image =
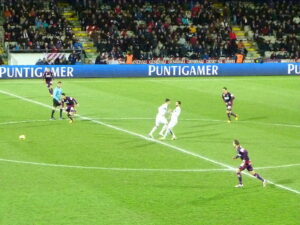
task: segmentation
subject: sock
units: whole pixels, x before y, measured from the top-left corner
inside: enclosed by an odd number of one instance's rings
[[[160,134],[162,134],[166,131],[164,130],[167,130],[167,125],[164,125],[161,131],[160,130]]]
[[[232,113],[227,113],[227,116],[229,120],[231,120],[230,116],[231,114]]]
[[[51,117],[51,118],[55,118],[54,117],[55,110],[52,110]]]
[[[264,181],[264,179],[257,173],[255,173],[254,176],[258,179],[262,181]]]
[[[62,109],[60,109],[60,118],[62,118]]]
[[[157,129],[157,126],[154,126],[150,133],[148,134],[152,135]]]
[[[49,90],[49,92],[52,96],[53,92],[53,89],[51,88]]]
[[[73,121],[73,119],[71,115],[69,114],[68,113],[68,118]]]
[[[237,173],[239,184],[242,184],[242,177],[241,173]]]
[[[169,130],[170,134],[174,136],[175,136],[174,132],[170,129]]]
[[[231,112],[231,115],[235,117],[237,117],[235,113]]]

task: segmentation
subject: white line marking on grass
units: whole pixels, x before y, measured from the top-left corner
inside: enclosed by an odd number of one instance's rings
[[[300,125],[294,124],[290,124],[274,123],[256,122],[249,121],[245,120],[246,121],[238,121],[235,123],[244,123],[260,125],[279,126],[285,127],[289,127],[300,128]],[[108,117],[104,117],[102,118],[89,118],[91,119],[95,119],[95,120],[99,119],[100,120],[155,120],[155,118],[139,117],[122,117],[118,118]],[[188,118],[186,119],[180,119],[180,121],[199,121],[214,122],[227,123],[227,120],[208,119],[204,119],[200,118],[188,119]]]
[[[170,148],[179,152],[199,158],[220,166],[221,166],[227,169],[234,170],[235,168],[231,166],[226,164],[209,158],[197,153],[192,152],[183,148],[173,145],[157,140],[149,138],[145,136],[125,129],[97,120],[95,120],[91,118],[79,115],[77,116],[80,118],[86,120],[88,120],[96,124],[102,125],[113,129],[122,132],[138,137],[142,139],[156,143]],[[0,90],[0,93],[13,97],[17,98],[21,100],[29,102],[48,108],[52,109],[52,107],[46,104],[17,95],[6,91]],[[300,195],[300,191],[280,184],[275,183],[269,180],[268,179],[268,183],[272,184],[280,188],[297,194]],[[251,175],[247,173],[244,173],[245,175],[255,179],[257,179]]]
[[[258,170],[270,169],[285,168],[291,167],[295,167],[300,166],[300,164],[289,164],[285,165],[272,166],[258,167],[254,168]]]
[[[51,167],[71,168],[80,169],[95,170],[99,170],[120,171],[127,171],[148,172],[224,172],[228,171],[231,172],[235,170],[233,169],[180,169],[158,168],[129,168],[109,167],[105,167],[87,166],[71,165],[59,164],[36,162],[17,160],[8,159],[0,158],[0,161],[10,163],[20,164],[24,164],[40,166]],[[259,170],[268,169],[285,168],[289,167],[300,166],[300,164],[290,164],[288,165],[270,166],[262,167],[258,167],[255,169]]]
[[[9,125],[14,124],[29,123],[43,122],[50,121],[48,120],[25,120],[23,121],[12,121],[4,122],[0,122],[0,125]]]
[[[0,161],[4,162],[20,164],[25,164],[50,167],[72,168],[78,169],[99,170],[122,171],[129,171],[150,172],[218,172],[233,171],[229,169],[162,169],[156,168],[158,169],[152,168],[113,168],[105,167],[85,166],[72,165],[56,164],[49,163],[35,162],[25,161],[6,159],[0,158]]]

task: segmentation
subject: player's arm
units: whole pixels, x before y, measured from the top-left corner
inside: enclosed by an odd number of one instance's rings
[[[74,104],[75,102],[74,107],[78,107],[79,105],[79,104],[75,98],[74,100]]]
[[[243,167],[245,165],[246,161],[247,160],[242,160],[242,162],[240,166]]]
[[[242,155],[238,154],[231,159],[237,159],[241,157],[241,156]]]
[[[231,95],[231,101],[232,103],[235,99],[235,97],[232,93]]]
[[[221,97],[224,103],[226,104],[226,102],[224,96],[225,95],[221,95]]]

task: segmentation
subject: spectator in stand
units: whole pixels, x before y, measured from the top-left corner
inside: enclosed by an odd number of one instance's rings
[[[44,4],[40,4],[40,2],[31,0],[26,1],[22,0],[5,0],[4,5],[5,9],[3,14],[5,19],[3,26],[5,33],[5,42],[18,42],[13,44],[9,44],[10,48],[15,50],[40,49],[52,52],[57,52],[64,48],[72,49],[75,47],[65,44],[69,41],[74,42],[73,33],[71,27],[63,16],[59,13],[56,0],[49,0],[48,8],[44,8]]]
[[[77,55],[76,51],[73,51],[69,56],[68,58],[69,64],[74,65],[75,65],[78,59],[78,53]]]
[[[232,11],[232,20],[243,26],[248,26],[254,33],[253,37],[257,44],[260,50],[260,52],[263,56],[267,51],[272,51],[271,57],[272,59],[283,58],[296,58],[299,52],[300,40],[299,35],[294,35],[300,33],[299,14],[300,16],[300,2],[297,0],[271,1],[255,1],[253,0],[248,2],[236,1],[230,1],[226,4]]]
[[[230,29],[228,21],[223,17],[219,9],[213,7],[211,1],[206,0],[194,1],[190,0],[178,1],[159,1],[133,0],[123,4],[119,1],[102,0],[101,8],[96,9],[80,0],[76,8],[80,10],[79,15],[83,29],[87,29],[99,52],[108,53],[110,58],[120,58],[124,59],[126,52],[132,51],[136,59],[151,59],[155,57],[195,57],[200,60],[203,57],[216,58],[220,58],[221,46],[225,46],[228,50],[230,47],[228,32]],[[226,51],[225,57],[233,57],[236,53],[231,51]],[[199,47],[195,46],[198,40]]]

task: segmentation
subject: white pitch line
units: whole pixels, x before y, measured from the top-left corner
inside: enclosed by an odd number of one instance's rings
[[[258,167],[254,168],[258,170],[270,169],[285,168],[291,167],[295,167],[300,166],[300,164],[286,164],[288,165],[282,165],[272,166]]]
[[[19,164],[23,164],[40,166],[49,167],[73,168],[77,169],[98,170],[119,171],[127,171],[148,172],[224,172],[228,171],[231,172],[235,170],[233,169],[180,169],[158,168],[130,168],[110,167],[106,167],[86,166],[72,165],[60,164],[46,163],[40,162],[36,162],[17,160],[8,159],[0,158],[0,161],[3,162]],[[292,167],[296,166],[300,166],[300,164],[287,164],[289,165],[269,166],[264,167],[260,167],[254,168],[257,170],[271,169],[282,168]]]
[[[41,166],[50,167],[72,168],[79,169],[96,170],[100,170],[121,171],[126,171],[155,172],[214,172],[233,171],[229,169],[167,169],[162,169],[156,168],[158,169],[152,168],[115,168],[105,167],[85,166],[73,165],[55,164],[49,163],[35,162],[25,161],[6,159],[0,158],[0,161],[4,162],[20,164],[25,164]]]
[[[4,122],[0,122],[0,125],[9,125],[14,124],[29,123],[43,122],[50,121],[48,120],[25,120],[23,121],[12,121]]]
[[[256,122],[246,121],[246,120],[244,121],[238,121],[238,123],[244,123],[260,125],[279,126],[285,127],[289,127],[300,128],[300,125],[294,124],[290,124],[274,123]],[[122,117],[118,118],[110,117],[104,117],[102,118],[90,118],[97,120],[97,119],[102,120],[155,120],[155,118],[141,117]],[[208,119],[196,118],[190,119],[186,118],[188,119],[180,119],[180,121],[199,121],[216,122],[220,122],[222,123],[226,122],[227,124],[227,121],[223,120],[212,119]]]
[[[127,130],[101,121],[95,120],[91,118],[78,115],[79,118],[86,120],[88,120],[96,124],[99,124],[109,128],[135,136],[145,140],[153,142],[170,148],[179,152],[199,158],[212,163],[223,167],[227,169],[234,170],[234,167],[231,166],[226,164],[209,158],[197,153],[192,152],[183,148],[173,145],[161,141],[146,137],[146,136]],[[52,109],[52,107],[46,104],[17,95],[6,91],[0,90],[0,93],[13,97],[17,98],[21,100],[29,102],[48,108]],[[300,195],[300,191],[280,184],[275,183],[269,180],[268,179],[268,183],[278,187],[280,188],[294,193]],[[247,173],[245,173],[245,175],[255,179],[257,179],[251,175]]]
[[[114,117],[105,117],[101,118],[96,118],[82,119],[81,117],[81,120],[86,120],[90,121],[90,119],[97,120],[140,120],[155,120],[155,118],[147,117],[122,117],[118,118]],[[288,124],[267,123],[257,122],[243,121],[239,121],[239,123],[246,123],[255,124],[279,126],[291,127],[300,128],[300,125]],[[24,123],[29,123],[42,122],[46,122],[50,120],[26,120],[24,121],[16,121],[0,122],[0,125],[6,125]],[[182,119],[179,121],[200,121],[215,122],[219,122],[224,123],[224,120],[203,119],[200,118],[196,118],[192,119]],[[1,94],[1,90],[0,92]]]

